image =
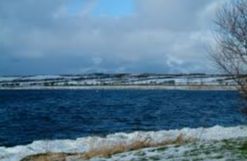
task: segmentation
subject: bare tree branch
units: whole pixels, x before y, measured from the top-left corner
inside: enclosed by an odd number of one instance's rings
[[[213,59],[220,69],[221,69],[226,73],[232,75],[239,87],[239,89],[247,98],[247,0],[233,0],[229,3],[226,3],[216,14],[216,18],[214,22],[216,26],[216,30],[215,35],[216,45],[210,52]]]

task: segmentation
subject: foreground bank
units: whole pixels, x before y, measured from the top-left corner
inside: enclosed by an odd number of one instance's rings
[[[194,129],[186,128],[179,130],[171,130],[151,132],[118,133],[106,136],[107,137],[91,137],[79,138],[75,140],[55,140],[35,141],[31,144],[23,146],[9,147],[11,148],[4,147],[0,147],[0,161],[17,161],[21,160],[25,161],[39,159],[39,157],[47,157],[52,160],[52,157],[59,157],[54,160],[61,158],[61,161],[66,158],[68,160],[84,160],[88,159],[95,160],[107,160],[136,160],[144,158],[150,158],[150,160],[175,160],[182,160],[193,157],[205,160],[213,160],[240,159],[247,159],[244,147],[247,139],[247,126],[225,127],[216,126],[209,128],[200,128]]]

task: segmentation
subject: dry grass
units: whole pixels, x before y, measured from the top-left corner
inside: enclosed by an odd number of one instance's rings
[[[40,154],[38,155],[29,156],[21,160],[22,161],[66,161],[66,158],[69,157],[75,157],[79,159],[86,160],[96,157],[103,157],[107,158],[112,156],[112,155],[125,152],[142,149],[144,148],[155,147],[171,145],[176,144],[181,145],[185,143],[185,141],[183,135],[181,134],[175,139],[177,140],[165,141],[158,143],[153,143],[147,139],[147,140],[142,141],[138,141],[134,142],[131,144],[119,144],[111,147],[107,147],[103,148],[102,147],[96,148],[84,153],[79,154],[55,153]]]
[[[66,161],[66,157],[70,155],[69,154],[61,153],[49,153],[45,154],[39,154],[26,157],[20,161]]]
[[[82,155],[81,157],[84,159],[89,159],[95,157],[110,157],[115,154],[131,151],[137,150],[150,147],[156,147],[170,145],[174,144],[178,144],[180,145],[184,143],[185,141],[183,137],[183,135],[179,135],[176,139],[177,140],[166,141],[158,143],[153,143],[148,140],[149,139],[142,141],[137,141],[127,145],[125,144],[120,144],[107,148],[102,148],[90,150],[90,151],[83,154]]]

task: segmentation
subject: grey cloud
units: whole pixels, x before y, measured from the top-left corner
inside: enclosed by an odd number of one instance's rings
[[[91,1],[87,0],[81,11],[76,14],[69,13],[67,6],[72,1],[64,0],[44,0],[40,1],[30,0],[14,1],[16,0],[1,0],[0,5],[0,74],[44,74],[67,73],[90,72],[155,72],[169,73],[176,72],[210,72],[210,62],[206,60],[206,55],[204,46],[210,41],[209,29],[212,13],[217,5],[215,1],[211,0],[202,0],[198,1],[190,0],[134,0],[136,9],[131,16],[121,17],[98,17],[90,15],[96,1]]]

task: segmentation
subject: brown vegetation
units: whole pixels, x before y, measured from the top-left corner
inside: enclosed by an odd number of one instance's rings
[[[181,134],[174,140],[170,140],[164,141],[157,143],[153,143],[147,139],[143,141],[136,141],[131,144],[119,144],[109,147],[101,147],[89,150],[88,152],[82,153],[76,153],[72,154],[66,153],[50,153],[34,155],[26,157],[20,161],[66,161],[66,159],[71,158],[77,158],[77,160],[86,160],[90,159],[94,157],[103,157],[108,158],[115,154],[131,151],[152,147],[157,147],[171,145],[175,144],[180,145],[185,143],[186,142],[182,134]]]
[[[66,161],[66,157],[67,157],[73,154],[57,153],[49,153],[45,154],[39,154],[26,157],[20,161]]]

